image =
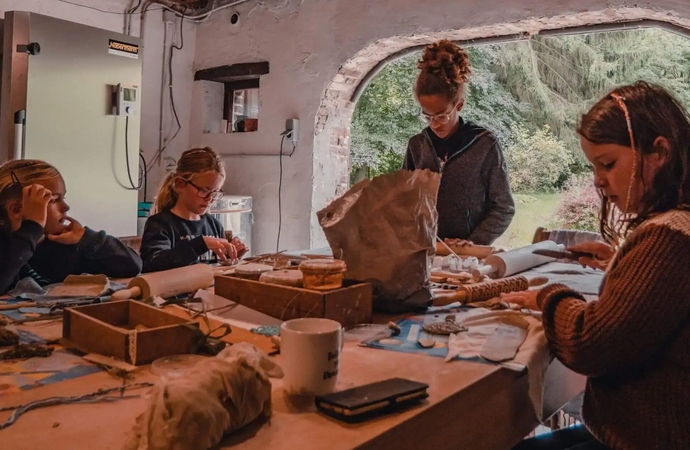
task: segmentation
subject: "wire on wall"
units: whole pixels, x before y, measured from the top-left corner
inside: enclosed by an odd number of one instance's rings
[[[283,169],[283,165],[282,161],[284,156],[292,157],[297,146],[293,144],[293,148],[291,152],[287,155],[283,155],[283,146],[285,138],[290,135],[285,133],[281,138],[279,158],[280,166],[278,192],[278,210],[279,214],[278,229],[276,247],[276,252],[280,252],[280,241],[282,226],[282,191]]]
[[[221,6],[215,7],[208,11],[197,15],[187,15],[186,12],[181,13],[175,9],[170,7],[158,0],[153,0],[153,2],[161,5],[162,9],[168,10],[172,12],[178,16],[186,20],[199,23],[208,20],[214,13],[230,7],[239,5],[247,2],[251,0],[240,0],[226,4]]]
[[[122,12],[105,10],[95,7],[74,2],[67,0],[57,0],[57,1],[68,4],[78,7],[94,10],[103,13],[107,14],[122,15],[129,15],[140,14],[143,12],[134,12],[130,13],[129,11]],[[166,8],[160,7],[155,10],[161,10]]]
[[[150,170],[153,166],[161,157],[163,153],[174,139],[177,137],[182,127],[176,107],[174,94],[173,71],[173,62],[175,50],[181,51],[184,47],[184,35],[183,20],[180,20],[180,26],[179,30],[180,36],[180,45],[172,44],[169,51],[168,64],[168,82],[169,98],[172,112],[176,123],[177,129],[171,138],[166,141],[156,153],[150,162],[147,166],[147,170]],[[163,114],[162,109],[160,114]]]
[[[140,178],[137,185],[135,185],[132,177],[130,168],[129,151],[129,147],[128,143],[129,139],[129,116],[125,116],[125,147],[126,163],[128,178],[131,187],[126,187],[126,189],[138,191],[142,188],[144,180],[146,177],[146,166],[143,167],[144,173],[143,177],[140,173]]]

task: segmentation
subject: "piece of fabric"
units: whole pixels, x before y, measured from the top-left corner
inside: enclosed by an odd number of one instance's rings
[[[165,210],[148,218],[143,233],[140,251],[143,261],[143,272],[150,272],[167,270],[186,266],[200,262],[214,263],[218,262],[217,256],[209,250],[203,239],[204,236],[219,238],[225,238],[224,230],[219,221],[209,214],[204,214],[200,220],[196,221],[186,220],[176,215],[169,210]]]
[[[259,418],[269,419],[271,415],[271,385],[267,372],[276,375],[282,375],[282,370],[262,352],[250,344],[236,344],[214,357],[210,357],[201,361],[183,375],[172,378],[163,378],[155,385],[150,394],[150,402],[144,413],[138,417],[134,430],[124,446],[124,450],[206,450],[218,444],[225,435],[241,428]]]
[[[588,377],[581,415],[590,430],[600,441],[615,449],[659,449],[686,448],[690,440],[690,421],[687,414],[690,401],[690,310],[690,211],[671,211],[644,222],[630,235],[610,264],[597,301],[587,303],[580,294],[563,285],[551,285],[541,290],[537,300],[542,307],[544,328],[550,345],[557,358],[567,367]]]
[[[540,320],[530,315],[517,311],[508,310],[492,311],[482,308],[476,308],[458,315],[457,322],[469,329],[465,332],[449,335],[448,352],[445,361],[451,361],[457,356],[468,358],[480,357],[485,343],[498,327],[505,323],[528,323],[527,336],[518,347],[517,353],[512,360],[504,361],[499,364],[508,369],[519,371],[528,370],[528,394],[533,405],[536,417],[541,421],[543,417],[544,380],[547,370],[552,358],[547,343]]]
[[[508,227],[515,213],[515,207],[509,183],[506,163],[500,144],[495,136],[483,128],[471,122],[461,122],[461,127],[447,140],[441,140],[428,128],[410,139],[405,158],[403,168],[409,170],[428,169],[442,174],[436,205],[439,215],[438,234],[441,239],[451,238],[468,239],[479,245],[491,245]],[[437,150],[447,155],[444,160],[439,158]]]

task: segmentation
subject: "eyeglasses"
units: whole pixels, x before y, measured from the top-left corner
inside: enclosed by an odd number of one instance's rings
[[[429,115],[420,110],[420,114],[419,115],[421,120],[429,125],[433,120],[440,124],[444,125],[450,122],[451,118],[452,118],[455,111],[461,103],[460,102],[454,106],[452,110],[448,113],[444,113],[433,115]]]
[[[197,196],[203,199],[210,199],[215,202],[219,199],[225,194],[220,190],[215,191],[211,191],[207,189],[201,188],[190,181],[186,181],[186,183],[194,187],[197,191]]]

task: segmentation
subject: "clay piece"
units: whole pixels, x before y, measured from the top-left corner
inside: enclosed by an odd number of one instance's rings
[[[389,329],[391,329],[391,332],[392,336],[398,336],[401,332],[401,328],[395,323],[391,321],[389,321],[388,326]]]
[[[423,330],[430,334],[445,335],[455,334],[460,332],[467,331],[467,327],[466,327],[455,322],[455,315],[450,315],[446,317],[445,322],[437,322],[429,324],[425,324],[423,327]]]
[[[18,344],[13,348],[0,354],[0,360],[28,359],[34,357],[47,357],[51,355],[54,349],[53,347],[34,344]]]
[[[434,347],[435,343],[434,339],[428,338],[422,338],[417,341],[418,344],[423,348],[430,348]]]
[[[19,335],[14,332],[4,327],[0,327],[0,347],[16,345],[19,343]]]

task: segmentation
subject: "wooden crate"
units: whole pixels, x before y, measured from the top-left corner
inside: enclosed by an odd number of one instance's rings
[[[133,365],[139,365],[149,363],[160,357],[179,354],[193,353],[199,341],[200,332],[198,324],[162,311],[157,308],[132,300],[123,300],[71,308],[67,308],[64,313],[63,330],[63,338],[66,346],[88,353],[96,353],[117,358]],[[146,329],[134,330],[137,325],[144,325]],[[130,350],[130,340],[134,347]]]
[[[215,277],[215,293],[223,297],[276,318],[283,320],[306,317],[319,317],[332,319],[340,322],[344,327],[363,323],[370,323],[372,318],[372,286],[368,283],[361,283],[345,282],[343,288],[325,292],[265,283],[240,278],[230,275],[220,275]]]

